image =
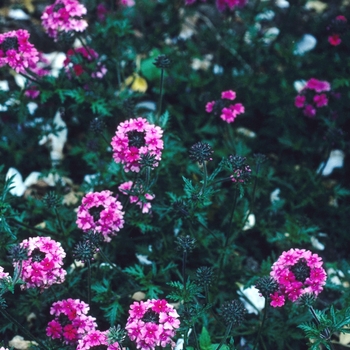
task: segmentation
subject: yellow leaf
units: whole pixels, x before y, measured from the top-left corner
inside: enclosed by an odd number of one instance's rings
[[[137,73],[133,73],[133,75],[126,78],[125,83],[128,86],[134,91],[137,92],[146,92],[146,91],[148,87],[147,81],[138,74]]]

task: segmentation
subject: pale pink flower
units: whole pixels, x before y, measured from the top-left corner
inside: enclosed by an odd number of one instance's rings
[[[77,218],[76,222],[79,228],[86,232],[92,230],[96,232],[100,232],[103,236],[106,243],[111,241],[111,237],[116,235],[116,232],[123,228],[124,222],[124,214],[121,203],[113,196],[111,191],[105,190],[106,191],[88,193],[83,197],[82,202],[78,209]]]
[[[157,300],[153,299],[148,301],[134,302],[131,306],[129,312],[129,317],[127,321],[126,329],[131,340],[136,342],[136,348],[144,350],[154,350],[156,346],[165,347],[169,344],[174,347],[174,344],[172,338],[175,334],[176,329],[178,329],[180,325],[179,316],[174,308],[164,300]]]
[[[76,349],[77,350],[86,350],[102,347],[107,350],[121,350],[121,348],[118,343],[119,342],[112,343],[114,344],[109,344],[107,335],[109,331],[104,331],[94,330],[86,334],[80,339],[78,341],[78,345]]]
[[[86,21],[81,17],[87,13],[85,6],[81,4],[76,0],[56,0],[53,4],[46,7],[41,17],[43,26],[48,35],[56,40],[57,40],[60,32],[68,32],[73,31],[82,32],[86,29],[88,25]]]
[[[62,268],[63,264],[63,259],[66,255],[60,243],[53,240],[49,237],[30,237],[29,239],[25,239],[20,244],[20,246],[27,249],[28,259],[22,261],[21,278],[26,284],[21,285],[21,289],[33,288],[48,289],[51,285],[63,283],[67,272]],[[14,267],[19,268],[19,262],[14,262]]]

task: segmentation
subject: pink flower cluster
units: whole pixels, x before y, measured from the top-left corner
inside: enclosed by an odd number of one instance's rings
[[[321,81],[314,78],[311,78],[306,84],[296,97],[294,103],[297,108],[303,108],[304,115],[311,118],[315,117],[316,113],[316,108],[320,108],[328,105],[328,98],[326,94],[322,92],[330,91],[331,87],[329,82],[325,81]],[[312,102],[308,101],[307,94],[310,95],[310,90],[317,92],[311,94]]]
[[[119,0],[120,4],[121,5],[125,7],[133,7],[135,5],[135,1],[133,0]]]
[[[78,299],[70,299],[54,302],[50,309],[50,314],[55,316],[54,320],[50,321],[46,330],[46,335],[54,339],[58,339],[64,341],[65,344],[76,344],[78,340],[83,338],[84,335],[93,331],[96,329],[97,325],[94,318],[87,315],[89,309],[89,305]]]
[[[289,251],[283,252],[277,261],[273,264],[270,276],[276,280],[279,286],[279,290],[270,295],[271,299],[271,305],[274,307],[280,307],[284,305],[286,298],[294,302],[302,295],[306,293],[315,295],[316,296],[323,290],[323,286],[326,282],[327,275],[322,266],[323,264],[322,259],[316,254],[312,254],[311,251],[303,249],[290,249]]]
[[[126,329],[131,340],[136,342],[137,348],[143,350],[154,350],[156,346],[166,347],[169,343],[173,348],[175,345],[171,338],[175,335],[176,329],[179,328],[180,322],[178,318],[179,316],[176,310],[164,299],[160,300],[153,299],[145,301],[135,302],[130,306],[129,315],[126,326]]]
[[[88,25],[86,21],[80,18],[88,12],[84,5],[80,4],[77,0],[56,0],[53,4],[46,7],[41,17],[43,27],[50,37],[54,38],[54,40],[57,40],[60,32],[68,32],[73,31],[82,32],[86,29]]]
[[[163,130],[158,126],[149,123],[146,119],[141,117],[125,121],[118,125],[116,133],[111,142],[113,150],[113,157],[116,163],[120,163],[124,165],[124,170],[127,172],[131,171],[136,172],[140,172],[140,163],[141,155],[149,155],[154,157],[154,166],[158,166],[158,162],[161,158],[161,152],[164,146],[162,139]]]
[[[63,283],[67,272],[62,268],[63,264],[63,258],[67,255],[59,243],[49,237],[31,237],[28,239],[23,240],[20,244],[20,246],[27,249],[28,255],[28,259],[22,261],[22,268],[20,278],[26,283],[20,286],[22,289],[38,287],[42,289],[48,289],[51,285]],[[14,263],[15,268],[19,268],[19,262]]]
[[[221,92],[221,100],[208,102],[206,105],[206,112],[210,113],[213,112],[216,114],[220,113],[220,118],[228,123],[232,123],[235,119],[237,115],[245,112],[244,106],[240,103],[231,104],[226,101],[233,101],[236,97],[236,93],[231,90]]]
[[[102,63],[98,61],[98,57],[99,57],[98,53],[91,48],[79,47],[81,48],[71,49],[67,52],[66,60],[65,58],[64,65],[69,75],[72,69],[77,77],[84,73],[84,72],[89,71],[86,66],[86,64],[93,62],[95,63],[95,67],[94,71],[90,75],[94,78],[101,78],[105,75],[107,71],[106,67]]]
[[[115,236],[117,231],[124,227],[124,214],[121,203],[113,196],[111,191],[107,190],[103,190],[105,191],[88,193],[83,197],[82,202],[78,209],[77,218],[76,222],[79,228],[85,232],[92,231],[100,232],[103,236],[106,243],[111,241],[111,236]]]
[[[37,62],[39,59],[39,53],[34,47],[28,40],[30,36],[27,30],[18,29],[20,30],[12,31],[0,35],[0,67],[1,67],[7,64],[12,68],[18,73],[24,72],[27,68],[31,69],[35,67]]]
[[[347,20],[345,16],[341,15],[340,15],[335,18],[335,19],[332,24],[328,29],[332,31],[332,33],[328,38],[328,42],[333,46],[339,46],[342,41],[340,37],[345,32],[347,25]]]
[[[145,194],[140,194],[137,196],[133,195],[129,195],[129,197],[130,203],[135,203],[142,209],[142,213],[149,213],[151,209],[151,203],[147,202],[153,200],[156,196],[149,193],[143,193]],[[130,191],[133,187],[133,183],[132,181],[128,181],[123,183],[118,187],[119,191],[126,195],[128,195],[128,191]],[[142,187],[141,189],[139,185],[136,189],[142,192]]]
[[[111,344],[108,343],[108,339],[107,335],[108,331],[106,331],[92,330],[92,331],[88,333],[79,340],[78,343],[76,350],[84,350],[95,349],[95,347],[102,348],[102,346],[104,346],[103,348],[107,350],[121,350],[121,348],[118,343],[118,342]]]

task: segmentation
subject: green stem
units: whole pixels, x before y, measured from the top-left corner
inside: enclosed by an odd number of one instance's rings
[[[267,314],[269,305],[267,301],[267,298],[265,298],[265,306],[264,310],[263,317],[261,324],[258,331],[257,337],[256,337],[254,345],[253,350],[255,350],[259,342],[260,336],[261,338],[261,334],[266,318],[267,318]]]
[[[184,284],[184,294],[186,294],[186,263],[187,257],[187,253],[184,249],[183,253],[182,266],[183,286]]]
[[[161,71],[160,84],[160,94],[158,110],[157,115],[157,116],[158,121],[161,114],[162,108],[163,92],[164,76],[164,70],[162,67]]]
[[[10,220],[14,222],[17,225],[27,228],[27,229],[43,233],[51,235],[53,234],[53,232],[43,229],[32,227],[28,225],[13,218],[10,218]]]
[[[325,328],[321,333],[327,341],[328,344],[331,350],[333,350],[333,347],[331,342],[330,341],[331,334],[328,328]],[[309,310],[312,315],[314,320],[317,325],[320,325],[320,322],[316,313],[312,306],[309,306]]]
[[[65,229],[61,220],[61,218],[57,209],[58,208],[54,208],[55,213],[58,221],[59,223],[59,225],[63,235],[65,235]]]
[[[88,305],[92,304],[91,303],[91,264],[89,259],[87,260],[88,268]]]
[[[207,162],[203,161],[203,185],[199,193],[199,195],[202,195],[204,192],[206,188],[207,184],[208,173],[207,170],[206,163]]]
[[[219,350],[225,342],[231,331],[232,327],[232,323],[230,323],[228,327],[226,329],[225,334],[219,345],[216,349],[217,350]]]
[[[19,268],[15,268],[13,280],[13,284],[14,286],[20,277],[22,272],[23,263],[21,259],[19,262]]]
[[[38,344],[39,344],[42,349],[49,349],[28,330],[20,323],[14,318],[5,310],[4,309],[0,309],[0,311],[11,323],[16,324],[18,328],[22,330],[22,331],[26,336],[27,337]]]

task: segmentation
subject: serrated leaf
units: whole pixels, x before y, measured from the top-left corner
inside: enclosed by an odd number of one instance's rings
[[[200,349],[203,350],[211,350],[212,348],[211,340],[210,335],[206,328],[204,327],[203,327],[200,335],[199,338]]]

